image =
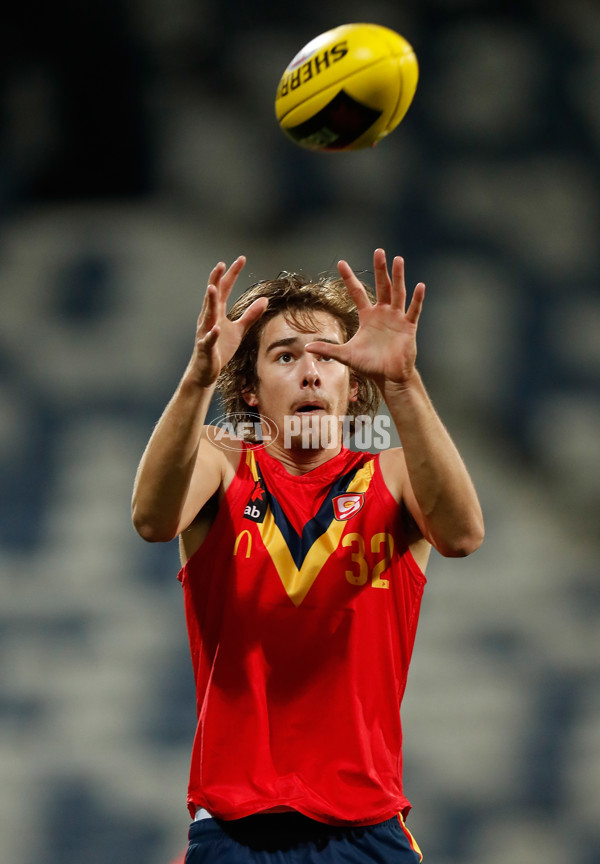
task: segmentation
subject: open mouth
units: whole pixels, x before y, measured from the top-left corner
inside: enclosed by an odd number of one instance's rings
[[[294,413],[299,414],[309,414],[314,413],[325,410],[324,406],[317,402],[313,403],[306,403],[297,407]]]

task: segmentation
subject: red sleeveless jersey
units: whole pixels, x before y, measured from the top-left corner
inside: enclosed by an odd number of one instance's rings
[[[221,819],[234,819],[277,807],[292,808],[309,817],[331,824],[373,824],[410,809],[402,787],[402,736],[400,714],[425,579],[406,545],[399,507],[384,484],[377,456],[344,450],[324,464],[301,476],[290,475],[281,463],[257,447],[244,447],[237,471],[206,539],[180,572],[197,694],[198,723],[192,755],[188,802],[192,816],[200,806]]]

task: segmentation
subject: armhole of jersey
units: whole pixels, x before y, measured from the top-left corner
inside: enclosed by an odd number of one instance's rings
[[[373,456],[374,466],[374,470],[373,481],[375,485],[375,491],[386,509],[393,508],[397,508],[400,512],[402,507],[402,502],[397,502],[387,486],[381,469],[379,453]],[[399,522],[402,533],[402,538],[405,545],[405,555],[407,563],[412,573],[419,582],[426,584],[427,580],[425,574],[416,561],[410,549],[402,521],[401,513],[399,513]]]
[[[186,577],[188,568],[191,563],[200,553],[210,539],[214,531],[218,529],[218,525],[224,504],[234,505],[243,492],[244,481],[250,477],[255,481],[257,476],[256,469],[256,463],[253,451],[243,442],[240,454],[240,459],[234,476],[226,491],[218,510],[215,519],[202,543],[194,553],[180,569],[177,578],[182,584]]]

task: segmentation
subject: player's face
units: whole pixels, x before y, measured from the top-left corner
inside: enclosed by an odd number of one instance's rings
[[[320,357],[307,351],[305,346],[312,341],[326,341],[338,344],[344,341],[342,326],[336,317],[326,312],[313,312],[314,329],[307,324],[308,332],[300,331],[280,313],[266,323],[261,335],[257,359],[257,389],[245,395],[246,401],[257,408],[259,413],[278,425],[280,439],[285,438],[285,446],[319,448],[320,443],[332,448],[332,430],[337,444],[340,440],[343,417],[347,414],[349,401],[356,399],[357,385],[351,378],[348,368],[337,361]]]

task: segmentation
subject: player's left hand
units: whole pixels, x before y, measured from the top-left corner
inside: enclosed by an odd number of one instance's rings
[[[372,303],[364,287],[346,260],[339,261],[338,269],[349,294],[357,306],[359,317],[359,329],[349,341],[341,345],[315,341],[306,345],[306,349],[315,354],[332,358],[348,366],[353,370],[375,381],[382,390],[386,383],[402,386],[406,384],[414,371],[417,352],[416,339],[417,326],[424,299],[425,285],[421,281],[415,288],[407,310],[406,305],[407,296],[404,274],[404,259],[398,255],[393,259],[391,277],[388,270],[385,251],[379,248],[375,250],[373,259],[375,278],[376,304]]]

